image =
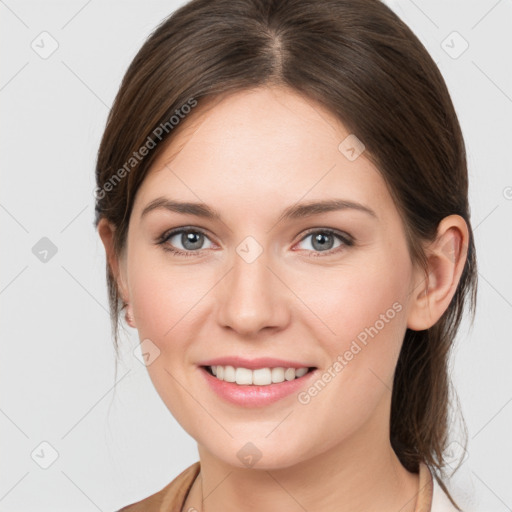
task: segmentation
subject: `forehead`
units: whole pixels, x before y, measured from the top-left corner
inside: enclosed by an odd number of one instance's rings
[[[221,210],[223,206],[252,206],[261,211],[262,204],[279,206],[299,201],[341,197],[371,204],[378,209],[377,202],[382,202],[381,208],[389,207],[391,199],[380,173],[365,156],[364,151],[355,160],[347,157],[346,149],[357,140],[332,113],[313,100],[290,89],[274,86],[242,91],[212,99],[196,107],[178,126],[168,145],[151,167],[137,194],[134,210],[140,210],[155,197],[167,194],[185,200],[206,202]]]

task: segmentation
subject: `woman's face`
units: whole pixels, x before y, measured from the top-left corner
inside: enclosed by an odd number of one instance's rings
[[[206,111],[195,110],[154,165],[138,191],[130,219],[126,252],[121,261],[121,274],[152,382],[171,413],[204,451],[226,463],[241,467],[256,461],[260,468],[286,467],[350,442],[370,447],[373,439],[388,435],[389,411],[394,371],[408,321],[409,307],[420,275],[410,260],[401,219],[383,180],[353,136],[324,107],[287,89],[272,87],[240,92],[225,98]],[[228,361],[223,365],[268,368],[259,372],[225,371],[239,379],[279,377],[279,366],[317,368],[296,380],[259,387],[219,381],[203,367],[213,360],[235,357],[250,361]],[[219,217],[158,207],[142,212],[159,197],[173,202],[200,203]],[[337,209],[303,207],[327,201],[339,201]],[[188,233],[168,234],[186,227]],[[261,357],[286,361],[257,361]],[[168,251],[173,247],[186,255]]]

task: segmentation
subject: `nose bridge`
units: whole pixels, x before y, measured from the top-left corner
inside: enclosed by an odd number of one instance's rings
[[[241,334],[254,334],[266,327],[282,327],[288,318],[283,291],[278,289],[282,285],[267,266],[272,265],[266,253],[261,246],[257,247],[252,240],[246,240],[237,247],[233,258],[231,271],[225,276],[223,285],[219,290],[219,321],[225,326],[229,326]]]

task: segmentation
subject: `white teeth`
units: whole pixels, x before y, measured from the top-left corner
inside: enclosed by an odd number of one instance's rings
[[[257,369],[251,372],[253,377],[252,378],[252,384],[257,385],[267,385],[268,382],[271,382],[271,369],[269,368],[260,368],[262,369]]]
[[[301,377],[307,373],[308,369],[309,368],[298,368],[300,369],[296,369],[295,372],[296,377]]]
[[[285,380],[284,373],[284,368],[280,367],[275,367],[277,368],[272,368],[271,373],[271,378],[273,383],[279,383],[284,381]]]
[[[290,381],[303,376],[308,372],[308,367],[296,368],[285,368],[281,367],[269,368],[261,368],[253,370],[240,367],[236,368],[229,365],[225,366],[217,365],[210,367],[211,371],[219,380],[223,380],[227,382],[235,382],[239,385],[269,385],[273,383],[280,383],[284,381]]]
[[[228,382],[235,382],[236,380],[236,375],[235,368],[232,366],[225,366],[224,369],[224,373],[223,380],[227,381]]]
[[[289,381],[295,379],[295,369],[293,368],[287,368],[284,373],[285,379]]]
[[[242,385],[251,385],[253,380],[253,373],[251,370],[244,368],[236,368],[235,373],[235,379],[237,384]]]

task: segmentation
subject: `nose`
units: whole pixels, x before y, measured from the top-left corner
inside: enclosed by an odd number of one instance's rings
[[[257,336],[261,330],[278,331],[286,327],[290,320],[290,308],[288,303],[293,295],[278,276],[276,271],[270,268],[268,260],[263,253],[254,261],[249,263],[236,254],[234,260],[233,266],[217,288],[218,321],[221,326],[225,328],[229,327],[242,337],[248,338]]]

